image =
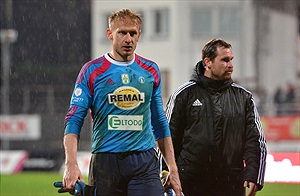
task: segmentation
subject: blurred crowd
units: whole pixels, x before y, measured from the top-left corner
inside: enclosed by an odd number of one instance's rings
[[[295,87],[296,86],[291,83],[286,83],[286,85],[284,86],[278,86],[272,95],[267,95],[266,91],[263,89],[258,89],[252,92],[260,114],[263,115],[275,115],[279,116],[286,115],[291,115],[300,114],[300,104],[299,99],[300,97],[298,95],[299,93]]]
[[[291,114],[295,113],[295,108],[293,107],[297,105],[294,104],[297,104],[296,99],[296,90],[294,86],[290,83],[287,83],[286,88],[280,87],[281,86],[277,87],[277,88],[273,96],[273,101],[276,107],[276,114],[279,115]]]

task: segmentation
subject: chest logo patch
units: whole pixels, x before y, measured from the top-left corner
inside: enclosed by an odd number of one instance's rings
[[[123,84],[128,84],[129,82],[129,78],[128,74],[123,74],[121,75],[122,81]]]
[[[108,130],[124,130],[137,131],[141,131],[143,126],[143,116],[141,115],[108,115]]]
[[[112,93],[108,94],[108,98],[109,104],[113,104],[117,107],[124,110],[129,110],[133,109],[137,107],[142,103],[144,103],[144,101],[145,97],[143,92],[141,92],[135,88],[133,87],[127,86],[123,86],[118,88]]]

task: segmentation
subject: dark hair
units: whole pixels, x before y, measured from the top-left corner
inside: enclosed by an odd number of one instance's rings
[[[217,52],[217,48],[219,47],[232,48],[231,44],[226,42],[223,40],[219,38],[215,38],[217,39],[212,39],[212,40],[206,43],[202,50],[202,60],[204,60],[204,58],[208,58],[212,61],[214,61],[214,60],[218,54]]]

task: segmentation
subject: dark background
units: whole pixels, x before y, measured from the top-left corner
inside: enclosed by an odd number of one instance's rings
[[[42,118],[42,125],[41,129],[42,135],[40,140],[4,141],[0,141],[1,149],[8,144],[10,150],[18,150],[22,149],[28,151],[31,157],[46,158],[44,167],[36,168],[37,169],[49,169],[50,165],[45,164],[54,161],[50,169],[57,168],[63,159],[63,149],[62,142],[64,131],[64,117],[67,112],[71,95],[77,75],[83,64],[91,59],[91,4],[90,0],[0,0],[0,19],[1,29],[15,29],[18,33],[17,41],[11,44],[10,83],[10,109],[9,114],[39,114]],[[267,7],[288,13],[293,12],[296,1],[289,1],[292,3],[285,3],[285,1],[265,0],[258,0],[253,3],[260,7]],[[88,116],[83,127],[80,140],[79,150],[83,150],[90,151],[91,120]],[[299,27],[300,34],[300,8],[298,5]],[[3,84],[2,67],[0,77],[1,85]],[[4,113],[1,107],[0,114]]]
[[[63,149],[62,142],[64,131],[64,117],[67,112],[71,95],[78,72],[84,63],[90,60],[91,56],[90,15],[90,0],[13,0],[1,0],[1,29],[15,29],[18,33],[17,41],[11,45],[10,82],[10,109],[9,114],[39,114],[42,118],[42,135],[41,140],[9,141],[9,150],[26,150],[30,153],[30,157],[44,158],[56,162],[51,167],[41,164],[39,169],[52,169],[59,166],[63,156]],[[90,124],[88,119],[85,124],[80,143],[80,150],[90,150]],[[2,73],[1,74],[1,85],[3,84]],[[0,145],[3,146],[3,140]]]

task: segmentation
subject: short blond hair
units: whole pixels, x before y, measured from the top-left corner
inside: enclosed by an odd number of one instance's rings
[[[108,19],[109,28],[112,28],[114,25],[116,21],[128,20],[128,19],[132,21],[134,24],[139,26],[139,28],[141,27],[142,23],[142,19],[141,14],[136,11],[124,8],[117,11],[112,12]]]

